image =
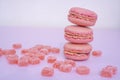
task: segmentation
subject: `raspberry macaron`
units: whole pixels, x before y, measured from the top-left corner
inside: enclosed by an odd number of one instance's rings
[[[66,43],[64,46],[64,54],[67,59],[76,60],[87,60],[89,58],[91,50],[92,50],[92,46],[91,45],[86,43],[87,44],[76,44],[70,43]]]
[[[90,28],[84,27],[80,27],[76,25],[72,25],[65,27],[64,33],[65,31],[64,35],[65,39],[73,43],[87,43],[93,41],[93,30]]]
[[[86,27],[95,25],[97,18],[97,14],[94,12],[90,10],[84,8],[74,7],[70,9],[69,12],[68,16],[68,20],[73,23],[81,26],[85,26]]]

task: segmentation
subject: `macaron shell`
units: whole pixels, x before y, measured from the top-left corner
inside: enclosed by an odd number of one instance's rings
[[[97,18],[97,14],[94,12],[90,10],[84,8],[74,7],[69,10],[68,20],[73,23],[79,25],[84,26],[88,26],[86,27],[91,26],[95,25]],[[73,14],[74,14],[74,15],[73,16]]]
[[[65,32],[71,32],[75,34],[83,34],[88,35],[88,34],[92,35],[93,34],[93,30],[91,28],[85,27],[74,25],[70,25],[66,27],[65,28]]]
[[[90,28],[80,27],[76,25],[69,25],[71,26],[67,26],[65,29],[65,34],[64,35],[65,39],[73,43],[87,43],[93,41],[93,30]]]
[[[94,17],[96,17],[97,19],[97,14],[93,11],[83,8],[77,7],[72,7],[69,11],[69,13],[74,12],[78,13],[79,14],[83,14],[88,15]]]
[[[70,43],[66,43],[64,46],[64,51],[68,51],[73,52],[73,51],[79,53],[90,53],[91,49],[92,51],[92,46],[91,45],[87,43],[83,44],[76,44]]]

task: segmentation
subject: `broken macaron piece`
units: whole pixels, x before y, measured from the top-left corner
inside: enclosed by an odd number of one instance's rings
[[[61,72],[65,72],[68,73],[72,71],[72,65],[71,64],[67,64],[63,63],[65,64],[61,64],[59,68],[59,69]]]
[[[21,57],[20,57],[18,61],[18,65],[22,67],[30,65],[29,64],[29,57],[27,56],[23,56]]]
[[[65,63],[63,62],[65,61],[55,61],[53,64],[53,66],[54,68],[59,69],[61,64]]]
[[[18,55],[6,55],[6,59],[8,60],[8,63],[13,64],[17,64],[18,62],[18,57],[19,59]]]
[[[16,54],[16,50],[14,49],[6,49],[2,51],[4,55],[12,55]]]
[[[103,77],[108,78],[112,78],[114,74],[115,75],[117,72],[117,67],[109,65],[103,68],[102,69],[100,72],[100,76]]]
[[[102,51],[98,50],[94,50],[93,52],[92,50],[92,55],[98,57],[102,55]]]
[[[38,64],[40,63],[40,59],[37,57],[29,57],[29,63],[33,65]]]
[[[69,64],[73,66],[71,67],[75,67],[76,66],[76,62],[75,61],[66,59],[67,60],[64,60],[65,65],[66,64]]]
[[[53,63],[58,59],[54,56],[48,56],[47,58],[47,62],[49,63]]]
[[[41,75],[47,77],[52,77],[54,74],[54,68],[50,67],[44,67],[41,72]]]
[[[19,49],[22,48],[22,44],[20,43],[15,43],[11,46],[15,49]]]
[[[86,66],[77,66],[76,68],[76,72],[80,75],[88,75],[90,73],[90,69]]]

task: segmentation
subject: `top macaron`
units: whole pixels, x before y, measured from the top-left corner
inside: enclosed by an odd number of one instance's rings
[[[76,7],[74,7],[70,9],[69,12],[68,16],[68,20],[74,24],[79,25],[85,27],[87,27],[95,25],[97,18],[97,14],[94,12],[90,10],[82,8]]]

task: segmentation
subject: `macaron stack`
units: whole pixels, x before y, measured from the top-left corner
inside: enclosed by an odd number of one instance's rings
[[[76,7],[74,7],[69,10],[68,20],[75,25],[70,25],[64,28],[66,29],[63,31],[65,31],[64,36],[67,41],[70,41],[64,45],[64,54],[66,58],[74,60],[87,60],[89,57],[90,53],[92,49],[92,46],[89,44],[92,40],[93,42],[93,30],[90,28],[88,27],[94,26],[96,22],[97,18],[97,17],[96,13],[87,9]]]

